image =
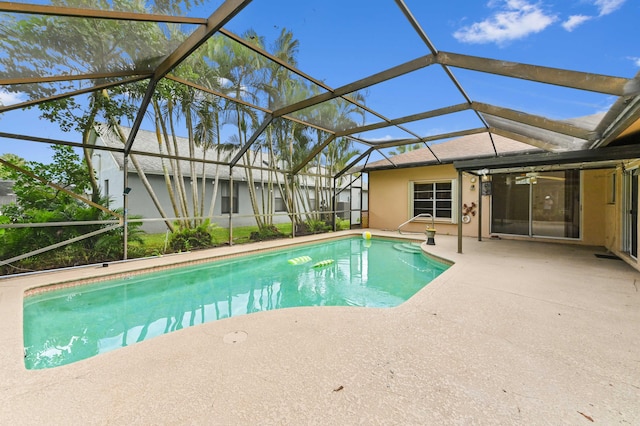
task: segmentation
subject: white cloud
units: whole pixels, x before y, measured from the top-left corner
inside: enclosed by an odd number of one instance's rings
[[[602,16],[610,14],[618,9],[624,4],[626,0],[595,0],[594,3],[599,10],[599,15]]]
[[[624,4],[626,0],[593,0],[593,4],[598,8],[598,16],[580,15],[571,15],[562,25],[564,29],[570,32],[586,21],[612,13],[620,8]]]
[[[459,41],[467,43],[492,43],[503,44],[510,41],[523,38],[531,34],[542,31],[557,20],[557,16],[545,13],[538,4],[531,3],[526,0],[501,0],[488,2],[488,7],[499,7],[500,9],[487,19],[462,28],[452,35]]]
[[[12,93],[4,91],[5,90],[0,90],[0,105],[12,105],[18,103],[23,102],[24,98],[21,94]]]
[[[577,27],[587,21],[593,18],[592,16],[582,15],[573,15],[569,17],[569,19],[562,23],[562,25],[564,29],[570,32],[574,30]]]
[[[635,65],[639,67],[640,67],[640,57],[626,57],[629,59],[634,62]]]

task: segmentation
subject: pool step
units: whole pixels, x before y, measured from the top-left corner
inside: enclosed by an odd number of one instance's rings
[[[422,251],[421,246],[420,248],[420,243],[398,243],[393,246],[396,250],[408,253],[421,253]]]

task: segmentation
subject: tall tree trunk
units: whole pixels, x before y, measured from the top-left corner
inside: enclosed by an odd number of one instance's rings
[[[174,174],[174,178],[178,192],[180,205],[184,224],[189,226],[190,222],[187,218],[190,216],[189,212],[183,173],[182,174],[181,160],[176,159],[174,162],[175,166]],[[173,145],[173,150],[176,156],[180,156],[179,147],[176,135],[173,117],[173,114],[169,114],[169,121],[170,135]]]
[[[194,217],[193,222],[195,228],[202,220],[195,218],[200,216],[198,208],[199,201],[198,200],[198,177],[196,172],[195,161],[189,161],[190,171],[190,181],[192,201],[192,214]],[[185,120],[188,133],[189,155],[191,159],[195,158],[195,143],[193,129],[193,121],[191,112],[191,108],[187,107],[185,113]]]
[[[200,201],[198,209],[198,216],[203,217],[205,216],[205,204],[207,176],[206,175],[206,157],[207,149],[203,145],[202,163],[201,172],[199,177],[201,182],[200,191],[200,196],[199,194]]]
[[[92,157],[93,146],[91,144],[91,136],[94,131],[93,124],[90,128],[83,129],[82,136],[83,154],[88,171],[92,193],[91,201],[98,204],[100,201],[100,194],[99,185],[93,164]],[[94,100],[91,101],[91,108],[87,122],[88,123],[94,123],[98,112],[95,99],[97,96],[109,96],[105,88],[101,93],[94,92],[91,96]]]
[[[214,215],[214,209],[217,197],[218,190],[219,186],[219,175],[220,165],[216,163],[216,171],[215,173],[213,189],[211,201],[209,208],[209,212],[208,216],[211,217]],[[220,131],[219,118],[216,118],[216,137],[217,141],[216,148],[216,161],[220,162],[221,158],[220,143]]]
[[[165,159],[161,157],[161,161],[165,183],[172,208],[174,213],[174,217],[180,217],[179,209],[177,204],[173,186],[169,172],[167,168]],[[163,155],[163,134],[166,134],[162,130],[164,127],[161,120],[159,106],[155,100],[152,107],[155,109],[156,135],[159,147],[159,153]],[[165,138],[165,144],[169,148],[166,140]],[[171,152],[168,148],[167,153]]]
[[[162,217],[166,219],[167,216],[150,183],[147,178],[143,168],[139,163],[136,156],[130,153],[129,157],[135,168],[141,181],[143,184],[156,208]],[[118,136],[121,142],[125,145],[127,140],[121,128],[117,122],[113,122],[112,124],[117,131]],[[171,221],[165,219],[165,223],[168,229],[172,232],[175,230]],[[129,173],[125,169],[124,173]]]
[[[245,174],[246,174],[248,190],[251,204],[256,222],[259,229],[263,229],[265,225],[257,202],[256,192],[252,170],[250,167],[245,167]],[[245,154],[245,161],[247,166],[251,165],[251,150],[247,150]]]

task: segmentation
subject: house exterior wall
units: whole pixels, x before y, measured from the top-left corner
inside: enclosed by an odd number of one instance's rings
[[[137,174],[130,173],[128,179],[128,187],[132,188],[128,196],[128,213],[132,216],[140,216],[145,219],[160,218],[158,211],[143,183]],[[238,187],[238,213],[234,213],[233,226],[252,226],[256,225],[251,204],[247,182],[243,181],[234,181],[233,185]],[[175,216],[163,176],[151,175],[146,177],[168,218]],[[211,222],[223,227],[228,227],[229,214],[222,214],[222,192],[219,186],[213,213]],[[161,233],[167,230],[165,221],[146,221],[141,228],[148,233]],[[204,202],[204,213],[208,214],[214,187],[212,179],[206,179],[206,194]],[[193,211],[190,180],[185,177],[185,189],[187,196],[187,205],[191,215]],[[277,216],[274,217],[274,223],[288,222],[290,218],[283,212],[276,212]],[[121,193],[116,202],[111,204],[112,208],[122,207],[122,197]],[[262,205],[261,192],[257,192],[258,204]],[[202,181],[198,180],[198,195],[202,189]],[[226,181],[219,180],[220,185]]]
[[[457,182],[458,174],[452,164],[377,171],[369,171],[369,192],[368,197],[369,219],[369,226],[373,228],[395,230],[403,223],[414,216],[410,204],[411,197],[410,190],[410,183],[416,181],[431,181],[454,180],[454,190],[457,191]],[[475,182],[471,182],[472,176],[463,173],[462,197],[463,203],[470,206],[472,202],[478,203],[478,194],[480,190],[480,183],[477,177]],[[435,222],[437,233],[443,235],[457,235],[458,224],[453,220],[439,220]],[[478,207],[475,207],[476,216],[470,215],[470,222],[463,224],[463,236],[478,236]],[[424,233],[431,220],[421,218],[401,228],[403,231]],[[483,225],[483,236],[489,236],[489,196],[483,196],[483,213],[482,217]],[[457,201],[453,201],[454,209],[457,208]]]
[[[122,169],[118,165],[110,152],[105,151],[100,153],[95,153],[92,157],[92,163],[95,169],[102,197],[108,197],[109,201],[108,207],[112,209],[117,208],[122,208],[123,202],[123,192],[124,186]]]
[[[0,214],[1,214],[3,206],[5,206],[15,202],[18,200],[14,192],[13,194],[13,186],[14,182],[9,180],[0,180]]]
[[[139,216],[146,220],[140,228],[148,233],[161,233],[166,231],[167,227],[151,198],[142,181],[136,172],[129,172],[127,185],[131,190],[128,196],[128,215],[133,216]],[[122,170],[109,152],[93,155],[93,163],[96,170],[102,195],[109,197],[109,209],[122,209],[124,204],[124,178]],[[238,213],[233,214],[233,226],[255,226],[256,222],[253,213],[247,181],[239,179],[234,179],[234,186],[238,187]],[[166,187],[164,176],[155,174],[147,174],[146,177],[166,215],[170,217],[176,217]],[[229,182],[225,179],[220,179],[213,214],[211,222],[223,227],[229,227],[229,217],[228,213],[222,214],[222,185]],[[207,178],[205,183],[206,187],[204,206],[205,215],[208,214],[214,187],[214,178]],[[355,191],[359,201],[360,191],[359,187],[353,191],[344,191],[339,194],[337,201],[349,209],[350,194]],[[189,177],[185,177],[184,182],[189,212],[193,212],[191,187]],[[290,222],[288,214],[283,211],[275,211],[273,219],[273,223],[283,223]],[[256,182],[256,195],[259,208],[263,206],[263,195],[261,183]],[[198,195],[202,189],[202,180],[198,179]],[[309,195],[313,198],[315,189],[309,188]],[[303,211],[299,205],[295,211]],[[303,209],[308,212],[309,205]],[[346,212],[347,218],[350,213]]]
[[[611,172],[608,170],[585,170],[583,173],[582,183],[583,187],[582,214],[582,243],[588,245],[605,246],[606,242],[606,230],[605,226],[607,209],[606,190],[607,175]]]
[[[620,253],[622,246],[622,221],[623,209],[621,200],[623,199],[623,190],[622,186],[623,176],[622,168],[619,167],[614,170],[609,170],[606,175],[605,205],[604,212],[604,222],[603,224],[605,236],[605,241],[604,246],[610,251]]]
[[[617,255],[636,269],[640,270],[640,265],[637,258],[634,258],[629,251],[629,246],[632,235],[624,235],[631,230],[625,228],[624,224],[625,220],[630,220],[630,210],[634,207],[626,204],[630,199],[630,188],[625,186],[625,170],[631,172],[636,169],[640,168],[640,160],[635,160],[626,162],[615,169],[608,171],[606,176],[605,191],[604,195],[605,199],[605,205],[604,222],[602,225],[605,229],[605,248],[611,252]],[[637,229],[640,229],[640,218],[637,224]],[[640,205],[636,205],[634,209],[639,209]]]
[[[393,230],[413,216],[410,204],[410,181],[433,181],[457,179],[458,175],[452,164],[431,166],[388,170],[373,171],[369,173],[370,184],[369,205],[369,225],[373,228]],[[604,225],[612,213],[606,197],[607,179],[610,170],[587,170],[582,172],[582,207],[581,238],[576,240],[561,239],[562,241],[588,245],[605,246],[606,242],[612,238],[608,233],[612,231]],[[470,222],[462,224],[463,236],[478,237],[479,203],[478,197],[481,190],[481,179],[472,175],[463,173],[462,182],[462,202],[470,207],[473,201],[476,205],[475,210],[476,216],[470,215]],[[491,196],[482,196],[482,237],[490,237],[491,205]],[[438,235],[457,235],[458,225],[449,221],[436,221],[435,225]],[[430,220],[420,220],[419,222],[408,224],[402,229],[411,232],[423,232]],[[509,236],[509,238],[530,238],[519,236]],[[542,240],[540,236],[535,240]]]

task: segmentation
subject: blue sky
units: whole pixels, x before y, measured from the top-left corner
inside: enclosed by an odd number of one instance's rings
[[[640,0],[454,0],[442,1],[406,0],[406,4],[438,50],[510,61],[630,78],[640,71],[640,49],[638,23],[640,19]],[[251,27],[264,37],[269,45],[284,27],[291,30],[300,43],[298,62],[299,69],[335,88],[430,53],[393,0],[325,0],[318,2],[255,0],[225,27],[239,35]],[[472,100],[498,105],[555,119],[564,119],[604,112],[616,99],[610,96],[559,88],[453,68],[453,73]],[[367,105],[390,119],[463,102],[463,98],[452,86],[440,68],[431,66],[367,89]],[[36,109],[28,111],[13,111],[0,116],[0,131],[81,142],[78,134],[60,132],[55,126],[39,120]],[[423,137],[478,126],[472,113],[460,113],[442,118],[408,124],[407,128]],[[0,153],[12,152],[34,161],[47,161],[51,152],[45,145],[0,139]],[[405,132],[393,128],[361,135],[374,141],[408,136]],[[221,2],[217,0],[189,14],[205,17]],[[0,91],[0,102],[11,104],[20,99]]]

